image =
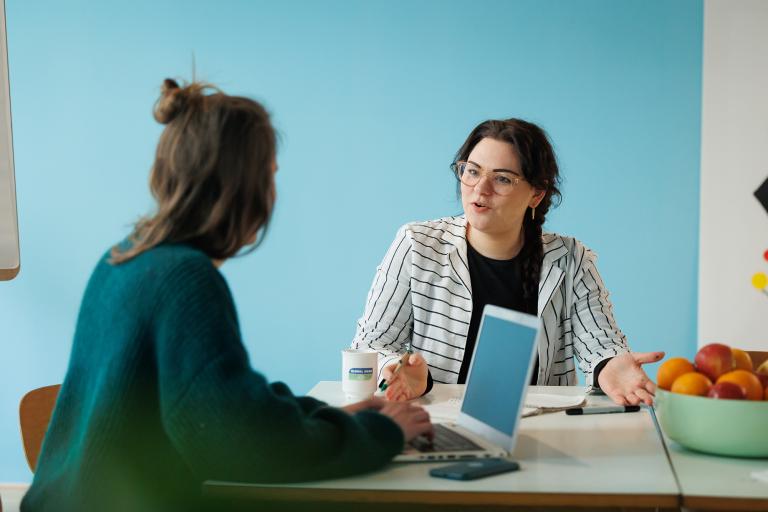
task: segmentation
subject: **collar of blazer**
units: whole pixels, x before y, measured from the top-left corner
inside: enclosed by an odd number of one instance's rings
[[[546,233],[542,234],[544,255],[539,287],[538,312],[540,316],[551,300],[555,291],[563,280],[564,272],[558,264],[559,260],[568,254],[569,250],[560,236],[553,233]],[[446,219],[448,228],[446,233],[451,235],[452,240],[443,236],[444,240],[450,243],[448,258],[451,265],[458,278],[464,284],[471,297],[471,283],[467,261],[466,217],[462,215]]]

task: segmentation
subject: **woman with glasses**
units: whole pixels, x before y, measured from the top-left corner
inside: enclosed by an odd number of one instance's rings
[[[632,353],[614,319],[608,293],[595,265],[596,255],[576,239],[541,231],[552,202],[560,199],[557,159],[545,132],[534,124],[518,119],[488,120],[475,127],[459,150],[452,166],[459,183],[464,215],[408,224],[400,229],[377,271],[352,346],[378,350],[382,377],[388,380],[386,395],[389,400],[407,400],[426,394],[434,383],[465,383],[483,308],[487,303],[541,316],[544,328],[531,384],[548,385],[576,385],[575,361],[585,374],[588,386],[599,387],[618,404],[652,403],[655,387],[640,365],[661,360],[663,352]],[[400,358],[406,363],[392,376]]]
[[[168,78],[155,109],[155,119],[166,126],[159,139],[149,184],[157,205],[156,211],[139,222],[129,237],[102,255],[83,296],[69,365],[43,445],[33,482],[21,505],[21,511],[140,511],[201,510],[202,482],[208,479],[259,482],[290,482],[350,475],[379,468],[402,450],[406,440],[432,431],[427,412],[418,407],[376,399],[338,409],[309,397],[296,397],[283,382],[271,383],[251,366],[241,336],[234,300],[219,267],[228,258],[253,249],[270,218],[275,200],[276,139],[268,114],[260,104],[248,98],[231,96],[197,82],[182,87]]]

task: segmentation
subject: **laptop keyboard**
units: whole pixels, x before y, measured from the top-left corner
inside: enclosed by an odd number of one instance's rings
[[[421,436],[414,439],[408,444],[420,452],[468,451],[484,451],[481,447],[457,432],[441,424],[434,424],[434,438],[431,440]]]

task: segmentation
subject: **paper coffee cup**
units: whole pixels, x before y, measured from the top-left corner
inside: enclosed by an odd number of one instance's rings
[[[355,402],[371,398],[375,393],[377,384],[378,362],[378,356],[377,352],[370,350],[344,349],[342,352],[342,389],[348,402]]]

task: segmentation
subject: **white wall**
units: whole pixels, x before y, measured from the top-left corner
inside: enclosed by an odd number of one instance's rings
[[[720,342],[746,349],[768,349],[768,294],[752,286],[753,275],[760,273],[768,274],[768,262],[764,257],[768,244],[768,214],[752,194],[768,177],[768,161],[764,155],[768,144],[768,0],[706,0],[704,12],[703,84],[701,179],[700,270],[698,331],[699,345]],[[680,194],[691,193],[681,189]]]

